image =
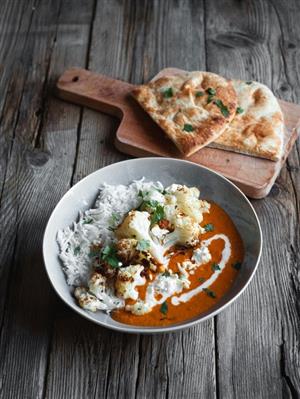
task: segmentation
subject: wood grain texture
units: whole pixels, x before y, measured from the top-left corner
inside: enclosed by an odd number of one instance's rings
[[[299,278],[295,274],[295,268],[299,268],[299,260],[295,256],[294,245],[299,246],[299,209],[294,197],[299,188],[294,191],[289,172],[285,166],[276,184],[267,200],[254,202],[255,207],[261,220],[265,244],[261,263],[253,282],[239,301],[217,317],[218,357],[217,369],[221,396],[227,398],[299,397],[299,383],[300,379],[299,356],[299,309],[296,305],[299,294]],[[257,2],[245,4],[226,1],[224,5],[225,15],[218,14],[217,2],[207,2],[206,12],[207,18],[206,30],[208,61],[207,68],[213,71],[247,79],[256,79],[271,86],[277,96],[288,99],[283,88],[295,68],[295,64],[286,65],[284,59],[288,49],[282,47],[282,25],[291,24],[291,14],[296,11],[290,1],[286,10],[277,11],[276,7],[278,3]],[[299,98],[299,81],[294,81],[294,85],[289,86],[291,91],[295,90],[295,98]],[[294,155],[297,150],[296,145],[291,155],[299,171],[299,157]],[[285,16],[285,22],[278,20],[278,13]],[[289,40],[299,40],[300,29],[295,37]]]
[[[1,230],[1,256],[4,256],[1,284],[7,283],[2,290],[1,301],[5,302],[2,314],[0,358],[0,374],[1,398],[29,398],[40,397],[44,395],[48,361],[48,352],[55,309],[56,299],[44,272],[41,250],[42,238],[46,222],[55,204],[70,185],[76,149],[76,139],[80,113],[77,107],[65,105],[54,99],[47,101],[58,70],[65,67],[64,60],[66,56],[72,63],[85,56],[88,45],[79,45],[85,34],[87,44],[90,19],[85,19],[80,26],[76,16],[77,25],[71,25],[72,39],[66,40],[67,19],[70,15],[69,4],[58,1],[49,3],[42,2],[33,7],[28,3],[29,8],[26,35],[20,31],[20,40],[16,39],[15,60],[10,78],[16,79],[13,88],[8,91],[9,107],[2,120],[11,122],[3,129],[13,140],[7,155],[7,167],[3,184],[1,208],[1,225],[6,227]],[[59,18],[65,31],[64,38],[65,50],[59,54],[61,47],[56,48],[56,42],[62,32],[57,30]],[[13,29],[15,16],[12,14],[10,29]],[[13,123],[6,117],[11,114],[15,116]]]
[[[70,318],[66,315],[55,329],[54,338],[54,350],[51,354],[49,368],[49,384],[52,388],[47,391],[47,397],[74,397],[127,398],[142,398],[151,397],[155,398],[202,397],[213,398],[215,394],[214,355],[214,329],[213,322],[209,321],[190,331],[166,336],[141,336],[131,337],[100,329],[72,315],[74,322],[70,328]],[[129,1],[125,7],[115,1],[113,15],[111,15],[111,2],[107,1],[97,7],[94,24],[89,68],[113,76],[138,82],[142,80],[140,67],[136,68],[134,76],[132,70],[134,66],[126,53],[118,53],[128,41],[146,54],[151,52],[152,41],[149,36],[154,26],[161,26],[163,17],[158,10],[153,14],[152,6],[140,4],[134,11]],[[117,153],[113,145],[113,137],[117,124],[110,118],[90,110],[84,110],[78,153],[74,175],[74,182],[103,165],[125,159],[124,155]],[[76,360],[73,367],[66,367],[65,380],[62,381],[58,366],[69,358],[80,345]],[[107,42],[99,42],[98,38],[103,36],[112,23],[122,29]],[[87,362],[85,349],[78,342],[85,342],[85,346],[93,358],[91,362]],[[158,65],[147,66],[147,73],[154,74]],[[180,7],[172,11],[174,18],[179,19]],[[84,373],[79,374],[78,369],[79,364],[85,364]],[[61,331],[69,331],[67,338],[61,336]],[[95,363],[101,367],[95,375]],[[127,26],[134,26],[134,31],[127,31]],[[142,33],[145,35],[144,43],[140,42]],[[169,62],[176,62],[174,53]],[[150,26],[148,26],[143,18],[148,18]],[[189,368],[194,370],[192,375],[188,372]],[[62,343],[67,339],[68,345]],[[137,25],[143,19],[143,24]],[[156,6],[163,6],[157,2]],[[81,388],[76,390],[76,385]],[[170,38],[173,32],[169,32]]]
[[[115,134],[115,145],[121,152],[138,157],[157,155],[167,157],[171,157],[188,160],[211,169],[222,174],[236,184],[248,197],[258,199],[268,195],[286,159],[300,132],[300,105],[279,100],[285,121],[283,153],[281,159],[276,162],[245,155],[230,151],[221,150],[208,146],[188,157],[183,156],[162,130],[132,97],[132,92],[136,86],[126,82],[80,68],[70,68],[61,75],[57,83],[57,95],[64,100],[108,114],[118,117],[121,121]],[[164,68],[152,80],[165,76],[170,76],[187,72],[176,68]]]
[[[300,102],[299,68],[300,30],[299,26],[300,8],[296,0],[279,2],[222,0],[196,1],[180,0],[152,1],[84,0],[54,1],[2,1],[0,17],[0,89],[0,219],[2,228],[0,234],[0,321],[0,398],[6,398],[236,398],[300,398],[299,332],[300,328],[299,235],[299,199],[300,179],[299,142],[294,148],[268,198],[253,203],[262,221],[265,243],[262,261],[253,282],[237,302],[216,318],[187,331],[161,336],[131,336],[102,329],[82,319],[64,306],[56,297],[45,276],[41,255],[42,236],[48,217],[59,199],[70,186],[95,169],[126,158],[114,149],[112,139],[118,123],[108,116],[62,102],[51,95],[54,82],[64,70],[74,65],[135,83],[147,81],[159,70],[170,65],[185,69],[206,69],[229,76],[239,76],[244,79],[257,79],[271,86],[278,97],[289,101]]]

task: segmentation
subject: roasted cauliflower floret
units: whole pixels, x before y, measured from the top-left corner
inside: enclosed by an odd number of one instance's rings
[[[122,262],[126,264],[128,263],[136,256],[137,252],[136,247],[138,243],[139,242],[135,239],[131,238],[121,238],[116,244],[117,251],[117,255],[121,260]]]
[[[174,231],[165,236],[164,245],[167,249],[174,245],[179,244],[185,246],[192,246],[196,245],[199,241],[199,237],[202,231],[202,229],[199,224],[195,222],[191,217],[187,216],[178,215],[175,220],[174,227]]]
[[[124,299],[130,299],[137,300],[138,296],[138,293],[135,288],[140,285],[144,285],[146,281],[145,277],[141,277],[141,273],[144,269],[144,267],[140,265],[131,265],[127,267],[123,267],[119,269],[115,285],[116,292],[118,296]]]
[[[165,263],[164,252],[164,248],[160,245],[154,242],[150,234],[150,221],[148,212],[143,212],[134,210],[134,211],[129,212],[115,233],[118,239],[127,238],[133,238],[140,242],[142,241],[148,243],[147,251],[160,263]]]
[[[97,298],[101,297],[106,290],[107,280],[107,278],[100,273],[98,272],[94,272],[91,276],[89,281],[88,284],[90,293],[94,294]]]
[[[108,311],[117,308],[123,307],[125,302],[115,296],[112,289],[112,281],[96,271],[92,273],[92,274],[88,282],[88,288],[82,287],[77,287],[74,292],[74,295],[77,300],[80,306],[85,309],[94,312],[99,309]]]
[[[95,312],[99,309],[100,310],[106,310],[106,308],[95,296],[88,292],[86,288],[84,287],[77,287],[74,292],[74,295],[78,302],[78,303],[83,309]]]
[[[167,193],[166,197],[170,196],[174,196],[176,199],[176,204],[179,209],[186,215],[191,217],[196,223],[201,223],[203,219],[203,213],[209,212],[210,205],[207,201],[199,200],[200,191],[195,187],[190,187],[174,184],[166,189]]]

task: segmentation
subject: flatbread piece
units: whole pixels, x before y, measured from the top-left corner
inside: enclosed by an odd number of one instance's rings
[[[222,134],[225,129],[234,117],[237,105],[237,96],[235,91],[231,82],[220,76],[209,72],[189,72],[187,73],[163,77],[144,85],[139,86],[134,90],[132,94],[144,109],[165,132],[183,154],[187,156],[192,154],[213,141]]]
[[[253,81],[247,82],[239,80],[235,80],[232,82],[238,97],[238,106],[236,115],[228,127],[210,146],[223,149],[277,161],[281,158],[283,152],[284,132],[284,120],[282,111],[276,98],[270,89],[266,86],[260,83]]]

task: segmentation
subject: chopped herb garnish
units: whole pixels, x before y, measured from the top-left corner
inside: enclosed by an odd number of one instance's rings
[[[190,124],[184,124],[183,130],[187,132],[192,132],[194,129],[192,125]]]
[[[151,223],[152,225],[157,223],[158,222],[162,219],[164,219],[164,208],[158,201],[154,200],[148,200],[142,202],[138,209],[141,210],[145,210],[149,211],[150,214],[151,212]]]
[[[210,232],[214,230],[214,225],[211,223],[207,223],[209,224],[205,224],[204,227],[204,228],[206,232]]]
[[[214,96],[216,94],[216,90],[212,88],[209,88],[206,90],[208,94]]]
[[[101,254],[101,258],[108,263],[111,267],[116,268],[120,267],[120,262],[118,258],[117,257],[117,252],[115,247],[111,245],[107,245],[102,251]]]
[[[240,262],[234,262],[236,263],[232,264],[232,267],[236,269],[236,270],[240,270],[242,265],[242,263]]]
[[[200,277],[199,279],[198,277],[199,282],[204,283],[206,279],[204,277]]]
[[[75,256],[79,254],[80,252],[80,248],[81,250],[80,246],[76,246],[74,249],[74,254]]]
[[[115,231],[115,230],[117,227],[120,217],[121,216],[117,213],[113,212],[109,220],[110,224],[111,225],[107,228],[111,231]]]
[[[150,248],[150,242],[149,240],[145,240],[143,239],[139,241],[136,247],[137,250],[142,251],[146,250]]]
[[[86,218],[83,222],[83,224],[91,224],[93,221],[93,219],[89,218],[87,220]]]
[[[140,190],[139,189],[138,196],[139,197],[143,198],[143,192]]]
[[[227,107],[223,103],[220,99],[218,99],[214,101],[214,104],[220,109],[223,116],[228,117],[229,115],[229,111]]]
[[[161,276],[169,277],[171,275],[169,271],[167,270],[161,274],[163,275]]]
[[[219,265],[220,264],[214,263],[212,265],[212,270],[215,271],[220,271],[221,269]]]
[[[167,314],[168,310],[168,305],[165,301],[164,304],[163,302],[160,308],[160,312],[164,314],[165,315]]]
[[[245,83],[248,85],[250,85],[254,82],[250,81],[247,81]]]
[[[197,91],[195,94],[196,97],[200,97],[204,96],[205,93],[202,91]]]
[[[143,201],[139,208],[142,210],[143,210],[147,209],[151,211],[152,210],[156,208],[159,204],[158,201],[154,200],[146,200],[148,201]]]
[[[216,298],[216,294],[214,293],[215,292],[207,288],[203,288],[203,290],[208,296],[212,298]]]
[[[163,206],[158,204],[154,210],[151,216],[151,223],[152,225],[155,224],[161,220],[164,219],[165,214],[164,212],[164,208]]]
[[[110,222],[113,223],[117,223],[119,221],[120,215],[117,213],[113,212],[110,218]]]
[[[173,90],[171,87],[163,91],[163,97],[166,98],[171,98],[173,95]]]
[[[244,109],[240,107],[237,107],[236,112],[238,114],[240,114],[244,112]]]
[[[214,95],[208,95],[207,102],[207,104],[211,103],[213,101]]]

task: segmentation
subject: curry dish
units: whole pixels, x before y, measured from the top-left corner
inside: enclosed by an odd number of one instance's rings
[[[242,240],[234,224],[226,212],[216,204],[201,199],[198,188],[175,184],[165,188],[159,183],[147,183],[142,180],[127,186],[113,186],[105,185],[101,190],[95,208],[85,212],[72,229],[68,228],[57,235],[61,250],[60,254],[69,284],[74,285],[74,296],[79,306],[90,312],[103,311],[108,312],[117,322],[139,326],[161,326],[179,323],[194,318],[214,306],[230,289],[242,265],[244,252]]]

